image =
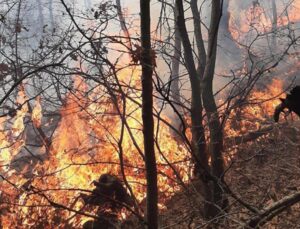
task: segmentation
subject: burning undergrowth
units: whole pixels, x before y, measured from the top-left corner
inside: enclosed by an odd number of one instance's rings
[[[139,104],[126,99],[126,109],[120,100],[112,101],[111,97],[103,96],[105,89],[101,87],[95,88],[91,94],[87,93],[87,86],[79,76],[75,78],[74,89],[66,96],[64,104],[59,113],[59,118],[53,122],[53,118],[46,120],[40,97],[37,97],[34,108],[30,108],[25,92],[22,88],[18,96],[19,104],[23,104],[12,119],[12,123],[2,117],[1,146],[1,224],[6,228],[53,228],[53,226],[65,227],[69,226],[79,227],[90,218],[96,218],[112,210],[111,207],[103,207],[100,212],[99,206],[89,199],[97,189],[94,185],[101,175],[108,174],[119,180],[132,204],[125,201],[124,206],[113,211],[118,219],[124,219],[133,212],[127,209],[133,208],[142,215],[146,189],[145,182],[145,171],[143,159],[141,120]],[[157,121],[157,150],[158,176],[160,206],[164,207],[164,202],[180,189],[178,183],[188,181],[191,167],[187,148],[173,139],[166,124]],[[37,144],[26,142],[29,122]],[[49,131],[46,126],[55,126],[55,130]],[[117,196],[113,194],[112,199]]]
[[[273,80],[271,84],[264,89],[260,90],[255,90],[251,93],[249,95],[246,100],[244,100],[242,104],[236,108],[234,108],[228,118],[227,126],[226,128],[228,135],[237,135],[245,133],[252,130],[256,130],[261,127],[262,124],[269,124],[273,121],[272,119],[274,111],[276,107],[280,102],[279,97],[283,94],[283,82],[280,80]]]
[[[241,42],[250,42],[249,37],[254,35],[261,34],[265,34],[275,30],[275,34],[272,34],[276,36],[277,31],[280,35],[280,30],[284,29],[288,26],[292,26],[300,21],[298,10],[299,12],[300,5],[299,1],[291,1],[289,5],[287,6],[283,4],[279,3],[270,7],[270,1],[245,1],[241,2],[239,1],[231,0],[230,7],[231,12],[229,22],[229,28],[231,35],[236,41]]]
[[[18,89],[18,94],[15,99],[17,107],[6,116],[0,117],[0,177],[0,225],[4,228],[51,228],[55,227],[66,228],[79,228],[90,223],[103,224],[109,218],[118,222],[124,221],[134,214],[144,215],[146,190],[141,113],[141,92],[138,79],[140,72],[135,72],[134,80],[124,81],[120,71],[117,77],[121,79],[121,84],[114,82],[109,89],[106,81],[101,85],[88,85],[83,77],[75,76],[73,85],[63,99],[61,108],[47,114],[44,101],[48,98],[41,96],[29,98],[23,84]],[[179,141],[170,130],[170,120],[157,110],[155,120],[156,155],[158,169],[159,205],[162,210],[166,202],[181,188],[181,184],[190,182],[192,167],[189,145],[183,141]],[[272,124],[272,118],[275,107],[280,103],[279,98],[285,88],[282,80],[274,80],[265,89],[253,90],[242,103],[236,106],[229,112],[221,106],[220,111],[225,111],[225,139],[242,135],[260,129],[263,125]],[[261,7],[256,5],[241,12],[243,26],[235,25],[234,17],[230,18],[229,29],[233,38],[241,43],[254,27],[261,33],[267,33],[273,29],[272,23]],[[187,139],[191,141],[189,121],[187,117]],[[278,26],[287,25],[286,17],[283,17]],[[237,151],[229,148],[230,157]],[[291,22],[300,20],[293,14],[295,18]],[[248,73],[250,69],[242,69]],[[34,104],[29,100],[36,100]]]
[[[23,105],[15,114],[11,121],[2,118],[1,145],[1,175],[3,180],[1,184],[1,224],[8,228],[20,227],[27,228],[50,228],[54,225],[61,227],[79,227],[90,218],[115,214],[116,220],[124,219],[132,213],[130,208],[142,213],[145,203],[145,172],[143,160],[142,147],[141,115],[137,104],[126,100],[126,108],[125,113],[120,112],[124,107],[120,101],[113,102],[110,97],[103,97],[103,87],[95,88],[93,93],[87,94],[87,86],[80,77],[75,77],[75,88],[66,97],[65,102],[59,113],[59,117],[53,122],[53,117],[45,119],[40,97],[36,98],[35,106],[31,108],[27,101],[26,94],[22,86],[18,96],[18,103]],[[159,177],[158,181],[160,205],[163,209],[164,204],[176,191],[180,190],[180,182],[187,182],[190,178],[191,168],[189,151],[183,143],[176,140],[165,123],[156,119],[157,133],[157,157]],[[278,96],[282,94],[282,81],[274,81],[265,91],[255,91],[249,96],[248,104],[232,112],[226,127],[226,134],[236,136],[258,128],[264,122],[270,122],[275,106],[279,104]],[[121,207],[116,208],[92,197],[97,193],[102,193],[104,189],[99,188],[99,177],[106,174],[118,183],[119,193],[111,190],[112,195],[108,197],[114,201],[121,202]],[[29,122],[35,134],[37,146],[28,141],[26,131]],[[54,130],[48,130],[47,126],[55,126]]]

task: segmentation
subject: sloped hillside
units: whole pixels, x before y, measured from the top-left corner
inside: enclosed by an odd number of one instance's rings
[[[284,121],[280,124],[274,124],[268,133],[254,140],[236,146],[236,152],[227,165],[226,181],[234,194],[244,202],[257,209],[262,210],[279,200],[300,190],[300,121]],[[199,211],[201,203],[198,199],[200,198],[195,191],[196,182],[188,185],[188,191],[183,191],[172,198],[168,205],[168,209],[162,214],[161,219],[162,228],[209,228],[210,223],[202,220],[199,216]],[[297,203],[283,211],[263,226],[260,228],[273,229],[281,229],[300,228],[300,203]],[[244,228],[245,223],[255,215],[230,196],[230,210],[225,218],[220,219],[221,228]]]

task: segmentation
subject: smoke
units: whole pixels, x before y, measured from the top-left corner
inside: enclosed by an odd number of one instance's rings
[[[293,44],[287,55],[283,55],[291,44],[299,36],[300,18],[295,12],[299,5],[299,1],[273,1],[266,0],[254,1],[224,0],[224,9],[223,16],[220,27],[217,65],[216,69],[217,75],[229,75],[233,76],[230,71],[235,72],[237,77],[242,77],[241,70],[248,72],[252,71],[257,72],[270,67],[275,63],[279,62],[275,69],[269,72],[265,72],[261,77],[261,81],[267,81],[273,77],[285,78],[276,74],[277,71],[281,72],[285,70],[295,68],[295,64],[300,60],[297,58],[291,58],[290,54],[299,52],[299,45]],[[223,84],[222,76],[217,83],[217,87]],[[297,78],[292,71],[286,71],[291,73],[289,78]],[[275,21],[274,15],[278,15]],[[289,36],[292,34],[293,39]],[[274,26],[274,22],[278,23]],[[291,79],[286,80],[291,82]]]

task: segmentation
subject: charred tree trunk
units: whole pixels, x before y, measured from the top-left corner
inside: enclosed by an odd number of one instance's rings
[[[154,144],[154,131],[153,108],[153,87],[152,82],[153,66],[151,46],[150,25],[150,0],[141,0],[140,3],[141,29],[141,41],[142,53],[141,57],[142,73],[142,114],[143,126],[144,144],[145,160],[146,168],[147,190],[147,221],[149,229],[154,229],[158,228],[157,216],[158,212],[158,208],[157,204],[158,200],[157,179],[157,172],[155,155]]]
[[[176,0],[176,4],[178,11],[178,15],[176,19],[182,42],[184,51],[184,56],[185,62],[189,77],[192,90],[191,107],[192,133],[192,155],[195,161],[195,175],[199,177],[202,182],[201,186],[201,191],[205,199],[206,203],[204,207],[204,214],[208,219],[211,214],[211,192],[207,175],[208,170],[209,172],[208,157],[206,151],[206,147],[205,134],[203,125],[202,120],[203,122],[202,111],[203,111],[201,99],[201,90],[200,83],[201,79],[196,69],[195,64],[193,57],[193,53],[185,24],[184,13],[183,5],[182,0]]]
[[[212,3],[211,19],[209,32],[207,56],[207,60],[204,74],[203,78],[202,89],[202,94],[203,104],[207,115],[210,134],[210,142],[209,149],[211,157],[211,169],[212,175],[216,177],[219,182],[214,181],[213,190],[213,201],[216,207],[215,210],[215,217],[218,213],[220,208],[226,208],[227,200],[223,196],[223,192],[220,184],[223,180],[224,166],[222,154],[223,144],[223,133],[221,124],[219,118],[218,112],[213,93],[213,82],[215,66],[217,49],[217,41],[219,24],[222,13],[222,1],[218,0],[214,0]]]

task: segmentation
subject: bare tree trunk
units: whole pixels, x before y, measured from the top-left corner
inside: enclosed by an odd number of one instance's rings
[[[195,166],[199,169],[204,166],[208,169],[208,161],[206,153],[206,149],[205,138],[204,130],[202,122],[202,109],[201,96],[200,79],[197,73],[193,57],[193,54],[190,41],[188,35],[185,23],[184,15],[183,6],[182,0],[176,0],[178,11],[177,24],[181,37],[184,50],[184,55],[186,67],[188,72],[192,90],[191,107],[192,131],[193,154],[196,158],[196,164],[201,162],[203,166]],[[200,172],[201,175],[204,172],[197,171],[195,172]]]
[[[219,118],[218,112],[213,93],[213,82],[215,66],[216,59],[217,45],[217,40],[219,24],[222,13],[222,0],[213,0],[212,3],[211,20],[210,24],[208,45],[207,56],[207,61],[204,74],[202,88],[203,86],[202,93],[203,104],[207,115],[210,134],[210,144],[209,148],[211,157],[211,169],[212,175],[218,178],[219,182],[223,181],[224,166],[222,154],[223,146],[223,132],[221,124]],[[219,184],[215,180],[213,190],[213,200],[214,204],[222,208],[225,208],[227,204],[227,200],[223,196],[223,192],[220,184]],[[217,213],[219,208],[217,206],[215,214]]]
[[[153,66],[151,46],[150,25],[150,0],[141,0],[140,3],[141,27],[141,41],[142,53],[141,57],[142,73],[142,112],[143,128],[144,142],[145,160],[146,168],[147,190],[147,221],[149,229],[154,229],[158,228],[157,216],[158,212],[158,208],[157,204],[158,200],[157,177],[157,172],[155,155],[154,144],[154,131],[153,108],[153,87],[152,82]]]
[[[218,54],[218,65],[219,63],[218,69],[225,69],[230,70],[229,68],[235,67],[236,64],[239,63],[240,59],[242,58],[242,54],[241,49],[235,41],[229,29],[230,15],[229,6],[230,0],[223,0],[223,4],[222,17],[220,21],[220,26],[218,34],[218,45],[222,48]]]
[[[132,45],[129,32],[127,27],[125,19],[123,15],[121,4],[120,0],[116,0],[116,3],[118,15],[120,22],[121,28],[124,33],[125,36],[128,43],[128,48],[132,49]]]
[[[229,22],[230,18],[229,5],[229,1],[231,0],[223,0],[223,6],[222,19],[221,17],[219,32],[221,32],[221,35],[231,39],[233,39],[233,38],[229,30]]]
[[[204,73],[206,62],[206,55],[204,43],[202,33],[201,24],[200,13],[199,15],[197,0],[191,0],[191,8],[193,16],[194,30],[195,37],[196,41],[198,57],[197,56],[198,62],[197,73],[199,78],[202,79]]]
[[[179,84],[179,71],[181,52],[181,40],[178,27],[175,22],[175,27],[174,48],[174,53],[172,57],[171,74],[170,81],[171,97],[173,102],[176,109],[183,119],[184,119],[184,114],[181,102],[181,98]],[[172,119],[172,126],[175,127],[178,132],[181,133],[182,129],[183,128],[181,128],[184,123],[182,123],[182,119],[179,118],[177,113],[174,113],[174,117]],[[174,15],[175,21],[177,17],[177,10],[175,10]]]
[[[276,1],[274,0],[272,0],[272,12],[273,16],[272,29],[273,34],[272,35],[272,49],[275,50],[276,50],[277,40],[276,42],[276,38],[277,22],[278,24],[277,19],[277,8]]]
[[[37,0],[38,10],[39,14],[38,18],[39,24],[40,22],[39,27],[40,31],[37,33],[42,33],[43,31],[44,21],[44,17],[43,13],[42,4],[41,0]]]
[[[54,22],[53,7],[53,0],[49,0],[49,7],[48,5],[49,9],[50,19],[51,27],[51,31],[53,31],[55,27]]]
[[[202,111],[203,111],[201,99],[200,76],[198,75],[193,58],[193,54],[185,23],[183,5],[182,0],[176,0],[176,5],[178,10],[177,23],[178,28],[180,33],[184,50],[184,55],[186,67],[188,71],[191,86],[192,90],[191,107],[192,133],[192,155],[195,161],[195,174],[199,177],[202,182],[201,187],[202,194],[206,202],[204,208],[204,213],[205,217],[210,218],[211,213],[211,192],[209,184],[209,180],[207,177],[207,172],[209,172],[208,157],[206,151],[206,147],[205,134],[203,125],[202,120],[203,122]]]

